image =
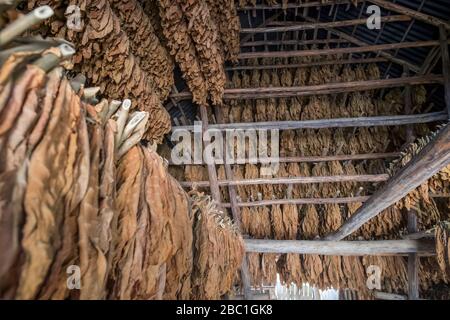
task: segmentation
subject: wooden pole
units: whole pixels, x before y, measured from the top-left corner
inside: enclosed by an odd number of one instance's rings
[[[216,168],[214,164],[208,164],[207,167],[208,170],[209,184],[212,197],[219,207],[221,206],[221,199],[220,190],[217,181],[218,181]],[[208,128],[208,117],[207,110],[205,106],[200,106],[200,111],[202,122],[202,127],[204,133]]]
[[[248,265],[247,256],[244,257],[241,267],[241,279],[243,287],[244,294],[245,300],[250,300],[254,297],[251,291],[251,280],[249,272]],[[228,186],[231,210],[234,222],[237,228],[242,232],[241,221],[241,215],[239,206],[237,204],[237,194],[235,186]],[[226,177],[227,180],[234,180],[233,173],[230,165],[229,165],[224,158],[224,165]],[[221,108],[215,107],[216,120],[219,124],[224,122]],[[224,142],[224,151],[226,147],[226,142]]]
[[[241,47],[245,47],[264,46],[271,45],[275,46],[280,45],[306,45],[321,44],[342,43],[347,43],[349,42],[344,40],[338,39],[330,39],[308,40],[304,40],[298,39],[300,40],[286,40],[258,41],[248,42],[241,44]]]
[[[442,60],[443,69],[444,83],[445,97],[445,101],[449,116],[449,120],[450,118],[450,60],[448,46],[447,32],[443,26],[441,26],[440,29],[440,40]]]
[[[332,28],[345,27],[359,25],[367,23],[367,19],[355,19],[351,20],[329,22],[314,22],[300,23],[293,25],[285,26],[265,27],[247,28],[243,28],[239,31],[242,33],[266,33],[281,32],[298,31],[311,30],[325,28]],[[404,15],[393,15],[389,16],[381,17],[381,21],[386,23],[391,22],[400,22],[411,21],[411,17]]]
[[[234,123],[211,125],[210,128],[223,131],[230,130],[247,130],[251,129],[258,130],[271,130],[275,129],[284,130],[311,129],[336,128],[363,127],[394,126],[435,122],[447,120],[447,112],[438,112],[436,113],[432,113],[416,115],[388,116],[353,118],[346,118],[330,119],[316,120],[294,121],[256,122],[258,123]],[[174,126],[171,130],[176,130],[180,129],[185,130],[193,130],[194,126]]]
[[[270,23],[271,22],[277,19],[282,13],[283,12],[279,12],[273,15],[268,19],[266,19],[263,23],[258,26],[260,27],[264,27]],[[249,33],[241,38],[240,43],[241,45],[246,42],[250,40],[253,36],[253,33]]]
[[[270,200],[266,200],[250,202],[243,202],[235,204],[239,207],[256,207],[260,206],[281,205],[288,204],[297,205],[316,204],[314,205],[323,204],[346,204],[350,203],[363,202],[367,201],[371,197],[364,196],[359,197],[339,198],[320,198],[298,199],[288,199]],[[226,207],[231,207],[231,204],[223,203],[223,207],[228,208]]]
[[[303,157],[299,156],[287,157],[281,157],[276,160],[280,163],[312,163],[321,162],[344,161],[372,160],[379,159],[399,158],[402,153],[374,153],[372,154],[345,155],[321,156],[315,156]],[[266,160],[257,158],[259,159],[249,159],[249,163],[260,163],[265,164],[273,162],[272,160]],[[170,165],[178,165],[183,166],[186,164],[173,164],[173,162],[169,162]],[[198,165],[203,165],[202,163]]]
[[[408,256],[408,296],[409,300],[418,300],[419,298],[419,257],[417,253],[410,253]],[[408,232],[411,234],[418,232],[417,223],[417,214],[413,209],[408,212]]]
[[[339,60],[317,61],[313,61],[309,63],[289,64],[264,65],[250,66],[252,65],[246,66],[242,66],[226,67],[225,69],[226,71],[245,70],[269,70],[273,69],[294,68],[309,68],[313,66],[335,65],[354,64],[365,64],[386,62],[388,60],[384,58],[368,58],[366,59],[355,59]]]
[[[284,254],[288,253],[299,254],[327,255],[336,256],[390,256],[394,255],[399,256],[406,255],[413,253],[424,256],[431,256],[435,254],[435,246],[433,241],[427,240],[393,240],[371,241],[332,241],[290,240],[263,240],[245,239],[246,252],[271,253]]]
[[[445,167],[450,164],[450,126],[446,125],[422,151],[418,154],[404,167],[396,174],[378,191],[349,219],[333,234],[325,238],[328,240],[341,240],[356,231],[364,224],[379,214],[385,209],[393,205]]]
[[[297,87],[273,87],[224,89],[224,100],[237,99],[257,99],[272,98],[293,97],[334,94],[349,92],[374,90],[378,89],[400,87],[407,85],[442,84],[444,80],[443,76],[435,75],[427,75],[413,77],[375,80],[332,83],[327,84]],[[191,92],[181,92],[177,94],[171,94],[171,97],[180,100],[188,100],[193,98]]]
[[[304,177],[278,178],[265,178],[241,180],[218,180],[217,182],[218,186],[233,186],[256,185],[268,184],[272,185],[277,184],[300,184],[323,183],[352,182],[383,182],[389,180],[389,175],[385,174],[380,174],[376,175],[350,175],[328,176]],[[200,181],[196,182],[188,181],[184,181],[179,183],[184,187],[190,187],[194,186],[201,187],[208,187],[211,185],[209,181]]]
[[[441,41],[428,40],[430,41],[423,41],[405,42],[381,44],[354,47],[340,48],[322,49],[308,50],[286,51],[255,52],[242,53],[239,55],[239,59],[268,58],[277,58],[300,57],[305,57],[329,55],[350,54],[356,53],[384,51],[398,49],[428,47],[439,46]],[[448,44],[448,41],[443,42]]]

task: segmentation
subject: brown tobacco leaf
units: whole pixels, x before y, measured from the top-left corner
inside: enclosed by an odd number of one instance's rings
[[[210,197],[204,196],[203,194],[193,191],[191,194],[192,206],[194,217],[194,266],[192,277],[192,299],[220,299],[220,297],[231,290],[234,281],[235,275],[242,262],[244,251],[243,241],[230,219],[224,216],[211,201]]]
[[[28,174],[28,182],[25,197],[26,220],[23,232],[22,244],[26,258],[22,270],[17,296],[24,299],[36,297],[39,288],[45,279],[52,266],[53,258],[58,257],[54,265],[57,272],[53,277],[59,277],[60,266],[71,252],[68,248],[72,245],[73,227],[74,219],[73,212],[82,199],[87,188],[89,169],[87,133],[83,115],[80,108],[79,98],[73,95],[68,80],[62,80],[46,131],[41,141],[31,156]],[[68,232],[61,236],[62,231]]]
[[[135,0],[114,0],[112,5],[121,20],[123,28],[130,39],[130,46],[134,55],[140,59],[139,63],[148,76],[150,81],[154,83],[162,100],[165,100],[170,92],[171,88],[174,83],[174,77],[173,73],[174,65],[172,60],[166,49],[161,44],[157,36],[150,20],[139,3]]]
[[[171,55],[175,57],[176,62],[178,63],[189,88],[193,95],[193,101],[200,105],[206,105],[208,96],[208,85],[205,79],[205,75],[201,66],[200,61],[197,57],[196,48],[189,32],[188,26],[185,20],[185,17],[177,1],[166,0],[162,0],[158,2],[160,12],[161,22],[163,29]]]

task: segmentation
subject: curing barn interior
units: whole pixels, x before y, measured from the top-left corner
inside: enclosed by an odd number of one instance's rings
[[[0,0],[0,299],[100,299],[235,300],[268,299],[313,300],[387,300],[450,299],[450,59],[449,55],[450,7],[448,0],[85,0]]]

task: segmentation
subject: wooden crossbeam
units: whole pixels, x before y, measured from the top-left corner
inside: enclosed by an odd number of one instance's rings
[[[242,202],[235,204],[239,207],[255,207],[277,205],[304,205],[311,204],[315,205],[326,204],[339,204],[358,203],[362,203],[368,200],[371,197],[365,196],[358,196],[360,197],[336,198],[316,198],[294,199],[286,199],[270,200],[266,200],[250,202]],[[224,208],[231,207],[231,204],[224,203],[223,206]]]
[[[280,178],[266,178],[238,180],[218,180],[217,182],[219,186],[234,186],[257,185],[268,184],[272,185],[277,184],[300,184],[323,183],[352,182],[383,182],[390,178],[387,174],[379,174],[377,175],[350,175],[328,176],[302,177]],[[210,186],[210,181],[199,181],[195,182],[189,181],[180,182],[181,186],[190,187],[194,186],[201,187],[206,187]]]
[[[397,173],[379,190],[367,201],[357,211],[354,215],[350,218],[334,233],[325,238],[328,240],[341,240],[356,231],[363,225],[375,217],[383,211],[403,198],[445,167],[450,164],[450,126],[446,125],[421,152],[414,157],[410,162]]]
[[[226,100],[235,99],[258,99],[273,98],[292,97],[309,96],[327,94],[336,94],[348,92],[364,91],[387,88],[401,87],[407,85],[442,84],[444,80],[442,76],[436,75],[427,75],[425,76],[409,77],[389,79],[362,81],[357,81],[334,83],[319,85],[296,87],[271,87],[249,88],[225,89],[223,98]],[[171,97],[178,100],[187,100],[192,99],[192,94],[189,92],[171,93]]]
[[[386,62],[388,60],[384,58],[368,58],[364,59],[347,59],[320,61],[316,61],[307,63],[289,64],[262,65],[258,65],[254,66],[250,65],[246,66],[239,66],[229,67],[225,68],[226,71],[245,70],[269,70],[289,68],[309,68],[315,66],[335,65],[356,64],[366,64]]]
[[[317,40],[283,40],[261,41],[256,41],[248,42],[241,44],[241,47],[268,46],[267,45],[271,46],[288,45],[311,45],[330,44],[343,43],[347,43],[349,42],[341,39],[319,39]]]
[[[392,11],[402,14],[407,15],[415,19],[438,27],[442,26],[449,30],[450,30],[450,23],[433,16],[405,7],[399,4],[394,3],[390,1],[382,0],[369,0],[370,2],[386,9]],[[361,1],[363,0],[358,0]]]
[[[432,40],[430,41],[425,41],[405,42],[373,45],[361,46],[357,47],[339,48],[308,50],[284,51],[256,52],[240,53],[239,59],[269,58],[279,57],[277,58],[298,57],[306,57],[326,55],[331,55],[348,54],[368,52],[376,52],[396,49],[413,48],[426,47],[439,46],[441,42]]]
[[[308,156],[304,157],[300,156],[285,157],[281,157],[276,160],[280,163],[312,163],[321,162],[344,161],[348,161],[369,160],[380,159],[399,158],[401,155],[401,153],[373,153],[371,154],[342,155],[322,156]],[[248,159],[248,162],[251,163],[270,164],[272,160],[258,159]],[[180,166],[184,166],[186,164],[175,164],[169,160],[170,165]],[[203,164],[197,164],[200,165],[205,165]]]
[[[267,19],[258,26],[259,27],[264,27],[273,21],[275,21],[280,15],[281,17],[282,12],[278,12]],[[249,33],[242,37],[241,38],[240,43],[241,45],[250,40],[254,34],[255,33]]]
[[[404,125],[429,123],[447,120],[447,112],[435,112],[437,113],[432,113],[413,115],[381,116],[373,117],[349,118],[342,118],[315,120],[293,121],[282,121],[247,123],[234,123],[210,125],[209,128],[223,131],[230,130],[247,130],[251,129],[258,130],[287,130],[310,129],[338,128],[361,127],[395,126]],[[171,130],[193,130],[195,126],[173,126]]]
[[[435,246],[434,241],[426,240],[396,240],[374,241],[342,241],[284,240],[263,240],[245,239],[245,247],[247,252],[270,253],[284,254],[288,253],[299,254],[327,255],[336,256],[400,256],[407,255],[411,253],[415,253],[421,256],[431,256],[435,254]]]
[[[362,25],[367,23],[367,18],[361,19],[355,19],[342,21],[326,22],[314,22],[298,23],[294,25],[283,26],[279,26],[248,28],[243,28],[239,31],[242,33],[268,33],[279,32],[300,31],[316,29],[334,28],[343,27],[353,26],[358,25]],[[389,16],[385,16],[380,18],[382,22],[386,23],[393,22],[400,22],[411,21],[411,17],[406,15],[393,15]]]

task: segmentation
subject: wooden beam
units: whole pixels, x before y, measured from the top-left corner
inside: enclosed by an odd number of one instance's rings
[[[230,130],[247,130],[251,129],[256,130],[275,130],[273,129],[284,130],[313,129],[334,128],[365,127],[394,126],[414,124],[429,123],[447,120],[447,112],[436,112],[438,113],[433,113],[414,115],[385,116],[353,118],[341,118],[317,120],[291,121],[258,122],[254,123],[232,123],[211,125],[210,128],[223,131]],[[171,130],[193,130],[195,126],[174,126]]]
[[[408,300],[419,300],[419,256],[415,253],[410,253],[408,256]],[[408,210],[408,233],[415,233],[418,231],[417,220],[417,215],[415,210]]]
[[[408,299],[406,296],[395,294],[377,291],[375,291],[374,294],[375,299],[380,300],[391,300],[395,301],[408,300]]]
[[[442,76],[435,75],[388,79],[361,81],[357,81],[334,83],[319,85],[296,87],[272,87],[225,89],[224,96],[224,100],[237,99],[255,99],[274,98],[291,97],[308,96],[328,94],[334,94],[359,91],[366,91],[387,88],[401,87],[407,85],[442,84],[444,80]],[[191,92],[181,92],[177,94],[171,94],[172,97],[178,100],[188,100],[193,98]]]
[[[252,66],[250,65],[246,66],[242,66],[226,67],[225,69],[226,71],[245,70],[269,70],[273,69],[294,68],[309,68],[313,66],[335,65],[354,64],[365,64],[386,62],[388,60],[384,58],[368,58],[366,59],[352,59],[342,60],[344,59],[336,60],[318,61],[314,61],[309,63],[289,64],[262,65]]]
[[[386,52],[380,51],[379,55],[397,64],[408,67],[411,70],[415,72],[420,72],[420,67],[416,65],[402,59],[400,59]],[[325,29],[339,37],[359,46],[366,46],[369,45],[365,42],[358,39],[353,36],[347,34],[347,33],[337,30],[333,28],[327,28]],[[307,21],[314,22],[315,22],[315,19],[309,17],[304,15],[301,16]]]
[[[389,175],[385,174],[380,174],[376,175],[350,175],[328,176],[302,177],[280,178],[264,178],[240,180],[218,180],[218,186],[236,186],[257,185],[268,184],[272,185],[277,184],[300,184],[323,183],[352,182],[383,182],[389,180]],[[206,187],[210,186],[210,181],[199,181],[195,182],[191,181],[184,181],[179,183],[184,187],[191,187],[194,185],[200,187]]]
[[[363,19],[357,19],[341,21],[327,22],[314,22],[298,23],[294,25],[285,26],[265,27],[247,28],[243,28],[239,31],[242,33],[267,33],[282,32],[299,31],[319,29],[332,28],[345,27],[359,25],[363,25],[367,23],[367,19],[365,18]],[[386,23],[391,22],[400,22],[411,21],[411,17],[404,15],[393,15],[381,17],[381,21]]]
[[[292,9],[305,8],[325,6],[329,6],[337,4],[350,4],[352,0],[336,0],[331,3],[330,2],[314,1],[307,2],[301,3],[289,3],[284,5],[282,4],[277,4],[269,5],[259,4],[252,6],[243,6],[237,8],[238,11],[257,10],[268,10],[283,9],[281,10]]]
[[[433,16],[425,14],[403,6],[390,1],[382,0],[368,0],[371,2],[384,8],[388,10],[407,15],[415,19],[438,27],[442,26],[450,31],[450,23]]]
[[[330,241],[298,240],[263,240],[245,239],[245,247],[247,252],[269,253],[286,254],[284,253],[323,255],[340,256],[393,256],[391,255],[402,256],[411,253],[416,253],[423,256],[431,256],[435,254],[435,246],[433,241],[425,240],[393,240],[371,241]]]
[[[448,46],[447,32],[443,26],[441,26],[440,29],[440,38],[441,52],[443,69],[444,83],[445,97],[445,101],[449,116],[449,120],[450,118],[450,60]]]
[[[332,55],[349,54],[367,52],[376,52],[396,49],[413,48],[439,46],[441,41],[429,40],[431,41],[425,41],[405,42],[363,46],[343,48],[336,48],[322,49],[308,50],[286,51],[255,52],[242,53],[239,55],[239,59],[268,58],[306,57],[328,55]]]
[[[337,231],[326,238],[328,240],[341,240],[359,229],[361,226],[375,217],[383,211],[403,198],[445,167],[450,164],[450,126],[446,125],[434,138],[431,142],[404,167],[398,172],[378,191],[350,218]]]
[[[241,47],[268,46],[267,45],[271,46],[286,45],[303,45],[301,46],[308,45],[328,44],[335,43],[347,43],[349,42],[341,39],[330,39],[308,40],[304,40],[298,39],[300,40],[284,40],[262,41],[256,41],[248,42],[241,44]]]
[[[230,202],[230,204],[233,220],[237,229],[242,232],[241,221],[241,216],[240,209],[237,204],[237,194],[235,186],[230,186],[228,187]],[[243,288],[244,296],[246,300],[250,300],[254,297],[251,291],[251,280],[249,272],[248,265],[247,257],[245,255],[241,266],[241,279]],[[227,180],[234,180],[233,173],[231,166],[224,161],[225,174]],[[216,120],[219,124],[224,122],[221,108],[215,107]],[[224,140],[224,148],[226,147],[226,143]]]
[[[374,153],[372,154],[344,155],[320,156],[313,156],[303,157],[299,156],[287,157],[280,157],[276,162],[283,163],[313,163],[320,162],[343,161],[347,161],[370,160],[380,159],[399,158],[401,155],[401,153]],[[257,158],[259,159],[251,159],[247,160],[251,163],[255,163],[270,164],[273,160],[266,160]],[[183,166],[186,164],[173,164],[173,162],[169,161],[169,165],[176,165]],[[205,165],[203,164],[197,164],[200,165]]]
[[[283,12],[279,12],[273,15],[268,19],[267,19],[262,23],[257,27],[264,27],[270,23],[278,18],[282,13]],[[250,40],[254,34],[255,33],[250,33],[241,38],[240,43],[241,45],[246,42]]]
[[[296,199],[288,199],[270,200],[266,200],[250,202],[243,202],[237,203],[237,206],[242,207],[255,207],[277,205],[288,205],[286,204],[295,205],[301,205],[312,204],[316,205],[323,204],[345,204],[352,203],[363,202],[367,201],[370,197],[366,196],[358,196],[360,197],[338,198],[318,198]],[[225,203],[222,206],[226,208],[232,205]]]
[[[216,168],[214,164],[208,164],[207,167],[208,170],[209,184],[212,197],[219,207],[221,206],[221,196],[219,187],[217,181],[218,181]],[[200,111],[202,122],[202,131],[203,129],[202,135],[207,129],[208,131],[208,117],[207,110],[205,106],[200,106]]]

